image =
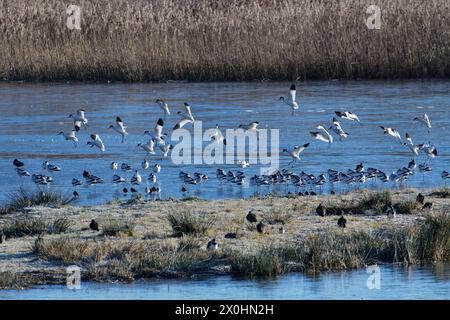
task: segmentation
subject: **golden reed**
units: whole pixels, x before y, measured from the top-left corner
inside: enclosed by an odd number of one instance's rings
[[[156,81],[178,79],[202,81],[223,80],[291,80],[296,79],[449,77],[450,71],[450,0],[348,0],[344,1],[306,0],[114,0],[0,0],[0,79],[49,81],[66,80]],[[67,16],[66,9],[71,4],[81,6],[81,30],[70,30],[66,25]],[[381,8],[381,29],[368,29],[366,8],[373,3]]]

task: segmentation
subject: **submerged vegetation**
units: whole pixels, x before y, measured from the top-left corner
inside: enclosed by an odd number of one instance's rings
[[[95,0],[78,2],[81,8],[81,30],[72,30],[66,27],[68,1],[46,0],[0,0],[0,19],[3,28],[0,34],[0,78],[10,80],[120,80],[124,81],[175,80],[291,80],[298,79],[432,77],[448,77],[450,73],[450,34],[445,30],[450,30],[450,3],[446,0],[425,1],[417,0],[380,0],[375,3],[381,10],[381,29],[369,29],[366,25],[367,9],[373,2],[364,0],[351,1],[255,0],[242,1],[178,0],[159,1]]]

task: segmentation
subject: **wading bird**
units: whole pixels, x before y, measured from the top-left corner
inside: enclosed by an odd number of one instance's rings
[[[422,117],[422,118],[415,117],[413,120],[418,122],[425,126],[427,129],[429,133],[431,129],[432,128],[431,123],[427,114],[425,112]]]
[[[335,111],[335,113],[338,117],[352,121],[355,121],[360,122],[359,118],[355,113],[347,111]]]
[[[58,135],[62,135],[66,141],[73,141],[76,147],[78,144],[78,138],[76,136],[76,130],[73,130],[67,133],[62,132],[64,131],[59,132]]]
[[[124,124],[120,117],[117,116],[116,119],[116,125],[110,125],[109,127],[121,135],[121,141],[123,144],[125,140],[125,136],[129,134],[128,133],[126,130],[127,127]]]
[[[168,100],[162,99],[157,99],[156,102],[159,106],[164,112],[164,116],[166,116],[170,115],[170,112],[169,107],[167,101]]]
[[[296,101],[296,88],[295,84],[292,84],[290,88],[289,95],[288,99],[282,96],[280,99],[282,101],[286,104],[292,109],[292,113],[294,114],[295,110],[297,110],[299,107],[298,103]]]
[[[99,148],[100,151],[103,152],[105,151],[105,146],[102,140],[98,134],[91,134],[90,137],[93,140],[86,143],[92,148],[92,147],[96,147]]]

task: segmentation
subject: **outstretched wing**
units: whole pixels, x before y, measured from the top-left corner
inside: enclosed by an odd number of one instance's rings
[[[173,130],[176,130],[181,128],[187,124],[190,123],[194,122],[192,120],[188,118],[185,118],[181,120],[174,126]]]

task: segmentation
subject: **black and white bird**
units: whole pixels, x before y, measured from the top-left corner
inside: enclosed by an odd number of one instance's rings
[[[170,112],[167,100],[165,99],[158,99],[155,101],[164,112],[164,116],[166,116],[170,115]]]
[[[74,122],[74,126],[76,131],[80,131],[79,130],[82,124],[86,129],[88,122],[88,120],[85,114],[85,110],[83,109],[78,109],[75,115],[71,114],[70,113],[69,118],[72,118]]]
[[[443,180],[445,180],[450,179],[450,174],[449,172],[444,170],[443,172],[442,170],[441,176]]]
[[[132,170],[132,166],[126,163],[122,163],[121,166],[121,170],[125,171],[129,171]]]
[[[148,179],[149,182],[155,183],[157,182],[157,178],[155,174],[154,173],[150,173]]]
[[[419,145],[415,145],[408,142],[409,143],[404,143],[405,146],[409,147],[409,148],[414,155],[414,156],[418,156],[420,151],[421,151],[424,145],[423,144]]]
[[[249,162],[245,160],[239,160],[238,162],[238,166],[242,168],[245,168],[250,166],[250,162]]]
[[[397,214],[396,209],[390,204],[386,204],[383,209],[384,213],[386,214],[388,218],[395,218]]]
[[[168,156],[169,152],[173,149],[173,146],[171,144],[167,144],[167,143],[163,145],[160,145],[159,147],[161,151],[162,155],[164,158]]]
[[[113,182],[114,184],[118,184],[125,183],[126,181],[126,179],[116,174],[113,177]]]
[[[146,153],[147,155],[151,155],[155,154],[155,141],[152,137],[151,139],[149,139],[147,143],[143,144],[139,143],[137,146],[142,148]]]
[[[165,139],[166,134],[163,133],[164,124],[164,120],[161,118],[159,118],[153,132],[147,130],[143,133],[151,136],[153,141],[157,143],[164,144],[165,144],[164,137]]]
[[[296,88],[295,84],[292,84],[290,88],[289,95],[288,99],[282,96],[281,98],[280,96],[280,100],[284,102],[286,104],[291,108],[294,113],[299,107],[299,106],[296,100]]]
[[[431,172],[432,171],[432,167],[426,163],[421,163],[423,164],[419,164],[418,169],[419,167],[419,171],[423,173],[427,172]]]
[[[83,181],[79,179],[75,178],[73,178],[72,181],[72,186],[81,186],[83,183]]]
[[[425,126],[427,129],[429,133],[432,127],[431,123],[427,114],[425,112],[422,117],[422,118],[415,117],[413,120],[418,122]]]
[[[258,128],[259,122],[257,121],[253,121],[252,123],[243,125],[244,124],[240,124],[238,128],[242,129],[246,131],[258,131],[257,126]]]
[[[360,173],[364,172],[364,165],[362,162],[358,164],[355,169],[356,172]]]
[[[226,141],[227,142],[220,129],[219,128],[218,124],[217,123],[214,132],[211,136],[210,138],[215,141],[219,144],[224,143],[222,144],[226,145]]]
[[[322,131],[311,131],[310,134],[314,139],[325,142],[329,144],[333,143],[333,138],[327,130],[321,125],[320,125],[316,127],[318,129]]]
[[[148,169],[150,165],[148,161],[144,159],[141,163],[141,167],[143,170],[147,170]]]
[[[184,102],[184,106],[185,112],[178,111],[177,114],[181,116],[182,118],[186,118],[191,120],[193,123],[195,120],[192,114],[191,106],[186,102]]]
[[[109,127],[121,135],[121,142],[124,143],[125,141],[125,136],[128,135],[127,128],[122,120],[118,115],[116,118],[116,125],[110,125]]]
[[[420,145],[420,150],[423,150],[428,157],[431,158],[435,158],[438,154],[437,149],[434,145],[429,142],[422,145]]]
[[[58,135],[62,135],[66,141],[73,141],[76,147],[78,144],[78,138],[76,136],[76,131],[74,130],[71,131],[66,133],[62,131],[58,133]]]
[[[157,164],[155,164],[153,168],[154,173],[159,173],[161,170],[161,165]]]
[[[300,155],[310,144],[311,143],[306,143],[306,144],[299,146],[295,146],[293,150],[283,149],[282,151],[282,155],[286,155],[291,157],[293,159],[292,162],[296,161],[297,160],[301,160]]]
[[[360,120],[358,116],[354,113],[349,111],[335,111],[336,116],[341,117],[339,118],[347,119],[347,120],[360,122]]]
[[[118,169],[118,163],[116,162],[111,162],[110,166],[113,171],[119,170]]]
[[[16,167],[15,169],[17,173],[20,177],[26,177],[32,175],[29,172],[22,168]]]
[[[106,151],[105,150],[105,146],[102,140],[98,134],[91,134],[90,137],[92,140],[93,141],[88,141],[87,143],[91,148],[96,147],[102,152]]]
[[[139,185],[142,181],[142,178],[138,171],[139,170],[135,170],[135,174],[132,176],[131,181],[130,179],[131,184],[135,185]]]
[[[332,127],[331,125],[329,128],[329,129],[336,133],[340,138],[340,140],[347,138],[349,134],[342,129],[341,125],[337,119],[333,117]]]
[[[401,143],[402,143],[402,141],[400,133],[396,130],[388,127],[380,126],[380,127],[383,131],[383,133],[388,135],[396,139]]]
[[[61,168],[59,166],[49,163],[49,161],[44,161],[42,165],[42,168],[50,172],[57,172],[61,171]]]
[[[189,118],[182,118],[181,120],[177,122],[173,129],[173,130],[177,130],[183,128],[185,125],[194,123],[194,121]]]
[[[207,249],[213,251],[219,250],[218,249],[218,243],[217,243],[215,238],[214,238],[208,242],[207,245]]]

